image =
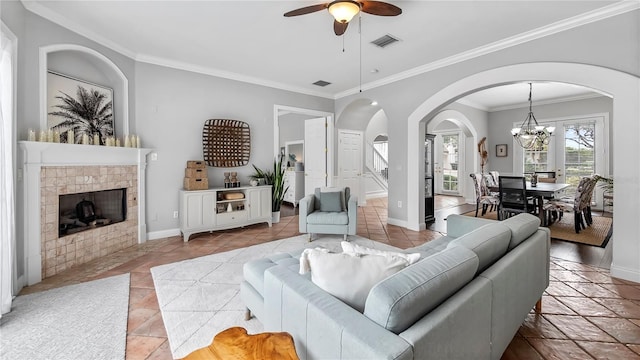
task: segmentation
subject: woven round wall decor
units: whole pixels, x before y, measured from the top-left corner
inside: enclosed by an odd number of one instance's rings
[[[248,123],[239,120],[221,119],[210,119],[205,122],[203,130],[203,157],[208,166],[217,167],[237,167],[247,165],[250,157],[250,129]]]

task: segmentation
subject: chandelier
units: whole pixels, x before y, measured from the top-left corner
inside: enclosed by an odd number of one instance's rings
[[[528,101],[529,101],[529,111],[527,116],[519,127],[514,128],[510,131],[514,138],[522,148],[529,150],[543,150],[544,145],[548,145],[550,138],[556,128],[552,126],[547,127],[539,125],[532,111],[532,83],[529,83],[530,89]]]

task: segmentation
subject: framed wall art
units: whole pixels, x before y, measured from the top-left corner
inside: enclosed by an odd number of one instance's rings
[[[496,146],[496,157],[507,157],[508,155],[508,148],[507,144],[499,144],[497,145]]]
[[[77,143],[85,133],[92,139],[97,134],[100,139],[100,143],[104,144],[107,137],[115,135],[113,108],[113,89],[95,84],[60,73],[47,71],[47,128],[60,132],[61,141],[66,143],[67,131],[72,129]]]

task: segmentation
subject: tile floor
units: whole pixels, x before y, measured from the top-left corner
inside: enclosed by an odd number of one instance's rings
[[[543,305],[541,314],[531,312],[504,354],[502,359],[640,359],[640,284],[616,279],[609,276],[606,251],[602,249],[553,241],[550,285],[543,297]],[[256,225],[240,229],[195,235],[186,244],[178,237],[150,241],[69,270],[22,290],[24,294],[129,272],[131,276],[126,359],[170,359],[171,355],[149,268],[155,266],[297,235],[298,219],[292,207],[282,213],[292,215],[283,218],[271,228],[265,225]],[[387,198],[367,200],[367,207],[359,208],[357,234],[402,248],[416,246],[441,236],[446,224],[443,219],[450,213],[463,213],[471,209],[469,205],[463,205],[459,197],[437,197],[438,220],[425,231],[415,232],[387,224]]]

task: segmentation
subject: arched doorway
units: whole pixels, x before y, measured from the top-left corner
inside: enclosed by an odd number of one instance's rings
[[[407,175],[408,199],[413,199],[407,203],[408,219],[408,227],[415,230],[420,229],[421,203],[415,199],[422,199],[421,168],[420,147],[425,128],[424,120],[429,118],[445,105],[470,93],[493,86],[524,81],[558,81],[588,87],[613,97],[613,107],[615,115],[613,122],[613,151],[617,154],[637,154],[640,150],[640,145],[637,140],[640,133],[640,78],[614,70],[589,65],[565,63],[532,63],[507,66],[482,72],[462,79],[446,87],[425,101],[409,116],[407,136],[409,157]],[[640,234],[640,223],[637,222],[640,197],[640,165],[637,161],[631,167],[623,156],[617,156],[613,165],[616,188],[614,196],[614,219],[616,234]],[[614,243],[611,275],[638,282],[640,278],[640,244],[631,237],[617,236]]]
[[[459,169],[459,182],[462,187],[461,191],[464,198],[470,200],[474,199],[474,193],[473,188],[468,187],[464,187],[464,183],[468,177],[469,174],[476,171],[478,164],[477,156],[473,150],[478,140],[478,133],[473,124],[464,114],[456,110],[444,110],[435,115],[431,120],[427,120],[426,129],[426,133],[433,133],[438,126],[446,122],[454,123],[463,135],[464,141],[464,151],[462,155],[464,157],[461,162],[465,166]]]

